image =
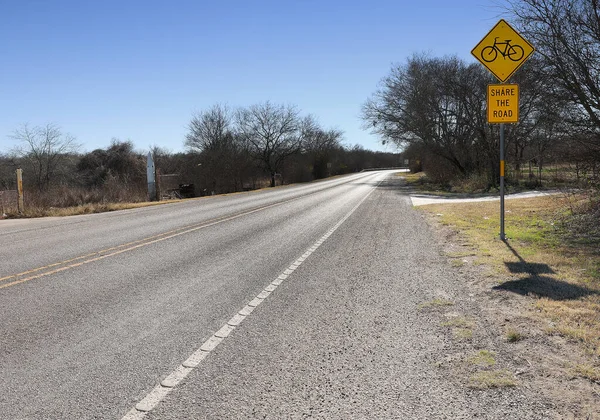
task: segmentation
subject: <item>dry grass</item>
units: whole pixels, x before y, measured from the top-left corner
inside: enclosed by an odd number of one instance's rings
[[[506,387],[511,387],[516,386],[516,383],[511,372],[505,369],[501,370],[479,371],[472,375],[469,380],[469,387],[477,389],[497,388]]]
[[[455,338],[462,341],[463,340],[471,340],[473,337],[473,330],[469,328],[454,328],[453,330],[453,334],[454,338]]]
[[[78,187],[54,186],[48,190],[40,191],[30,188],[26,188],[24,194],[24,212],[19,214],[15,204],[5,212],[8,218],[22,218],[78,215],[127,209],[158,204],[145,202],[147,195],[145,184],[127,183],[118,182],[112,178],[107,181],[103,187],[94,187],[90,188]]]
[[[15,218],[51,217],[58,217],[78,215],[106,212],[129,209],[172,203],[180,200],[168,200],[170,201],[152,202],[124,203],[101,203],[93,204],[93,203],[77,206],[61,208],[51,207],[47,208],[39,207],[26,207],[23,214],[11,213],[8,217]]]
[[[585,364],[586,365],[580,364],[581,365],[576,365],[573,369],[574,376],[577,376],[585,378],[595,382],[600,383],[600,368]]]
[[[430,301],[426,302],[425,302],[417,306],[420,309],[436,308],[450,306],[454,305],[454,302],[441,298],[436,298]]]
[[[523,339],[524,338],[522,334],[518,331],[513,328],[509,327],[506,331],[505,338],[506,336],[506,341],[512,343],[517,342]]]
[[[537,300],[528,316],[549,325],[545,330],[548,334],[557,334],[577,343],[589,355],[600,356],[600,243],[594,240],[582,241],[572,241],[563,221],[585,197],[568,196],[564,195],[506,201],[506,214],[505,223],[508,240],[506,244],[498,239],[499,229],[499,202],[484,202],[428,205],[421,208],[437,217],[442,224],[458,229],[476,254],[476,262],[490,267],[489,275],[498,282],[495,289],[529,296]],[[518,341],[520,335],[507,333],[507,341]]]
[[[399,172],[396,175],[406,180],[407,182],[411,184],[420,182],[426,176],[424,172],[412,173]]]
[[[454,267],[460,267],[465,265],[465,261],[458,259],[455,259],[451,260],[451,265]]]
[[[578,176],[575,168],[568,164],[556,164],[545,166],[542,171],[542,179],[538,178],[537,167],[530,176],[528,168],[523,168],[518,175],[514,167],[507,165],[506,170],[506,186],[511,193],[536,189],[565,189],[585,187],[589,179],[582,175]],[[405,175],[406,180],[411,186],[420,191],[426,191],[432,193],[447,193],[482,194],[497,193],[499,189],[498,185],[490,184],[487,174],[472,174],[467,177],[456,176],[442,183],[433,181],[437,178],[435,171],[430,174],[423,172]]]
[[[442,323],[441,326],[448,327],[460,328],[464,328],[468,329],[473,328],[474,324],[473,320],[465,318],[466,317],[457,316],[459,317],[454,317],[449,319],[449,320]]]
[[[473,355],[468,359],[469,363],[473,365],[487,367],[492,366],[496,364],[495,353],[487,350],[481,350]]]
[[[412,188],[419,191],[423,191],[429,193],[434,193],[440,195],[444,195],[449,193],[442,185],[434,183],[428,178],[424,172],[419,172],[417,173],[398,173],[398,176],[404,179],[408,185]]]

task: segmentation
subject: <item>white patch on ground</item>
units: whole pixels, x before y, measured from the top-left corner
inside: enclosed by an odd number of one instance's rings
[[[441,204],[445,203],[447,204],[460,203],[484,201],[496,201],[501,200],[499,196],[482,197],[474,198],[457,198],[420,194],[411,195],[412,206],[420,206],[432,204]],[[520,199],[560,194],[556,191],[541,192],[539,191],[530,191],[527,192],[505,195],[505,199]]]

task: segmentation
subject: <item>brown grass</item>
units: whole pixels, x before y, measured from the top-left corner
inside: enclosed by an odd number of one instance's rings
[[[573,371],[574,375],[585,378],[600,384],[600,368],[595,367],[590,365],[580,365],[582,364],[574,366]]]
[[[506,337],[506,341],[512,343],[517,342],[523,339],[525,337],[520,332],[515,329],[511,327],[510,327],[506,330],[505,337]]]
[[[492,366],[496,364],[495,353],[491,351],[485,350],[481,350],[469,357],[468,362],[473,365],[487,367]]]
[[[426,302],[425,302],[419,305],[418,306],[419,309],[438,308],[443,307],[450,306],[454,305],[454,302],[441,298],[436,298],[430,301]]]
[[[467,328],[473,328],[474,324],[474,321],[461,316],[457,316],[457,317],[450,318],[449,320],[442,323],[441,325],[445,327]]]
[[[486,370],[475,373],[471,376],[469,382],[469,387],[477,389],[512,387],[517,385],[511,372],[507,370],[492,370],[490,371]]]
[[[176,202],[182,200],[168,200],[170,201],[152,202],[124,203],[93,203],[77,206],[61,208],[51,207],[47,208],[41,207],[26,207],[24,212],[22,214],[18,214],[15,210],[6,214],[11,218],[24,218],[47,217],[60,217],[78,215],[106,212],[152,206]]]

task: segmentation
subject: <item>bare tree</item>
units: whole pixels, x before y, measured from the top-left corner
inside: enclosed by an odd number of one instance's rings
[[[411,146],[411,153],[420,153],[434,164],[428,167],[428,172],[432,172],[432,166],[440,171],[433,177],[440,181],[449,181],[448,177],[487,173],[488,187],[499,184],[499,126],[487,123],[486,94],[488,84],[494,83],[492,76],[478,63],[467,64],[456,57],[432,58],[416,56],[408,60],[407,64],[395,67],[387,77],[383,79],[381,87],[363,106],[364,127],[379,135],[386,141],[391,141],[400,146]],[[548,128],[549,108],[547,103],[554,103],[559,109],[565,102],[562,98],[552,101],[554,89],[548,89],[548,78],[536,66],[540,67],[538,60],[532,60],[513,78],[521,87],[521,96],[519,109],[520,123],[506,126],[506,146],[511,153],[518,172],[526,149],[532,147],[532,133],[541,131],[543,123]],[[550,143],[550,139],[544,142],[545,150]],[[553,111],[552,116],[558,115]]]
[[[18,166],[16,162],[14,156],[5,155],[0,152],[0,190],[16,189],[16,183],[15,170]]]
[[[228,146],[231,139],[232,127],[232,117],[230,109],[224,105],[216,104],[206,111],[200,112],[193,116],[192,120],[190,121],[186,138],[185,145],[191,150],[200,152],[221,149]]]
[[[268,102],[244,108],[239,110],[236,115],[237,127],[242,138],[246,143],[249,152],[261,165],[265,171],[269,173],[271,179],[270,186],[275,186],[276,175],[281,169],[286,158],[300,151],[303,140],[313,127],[314,121],[310,116],[301,120],[298,109],[292,106],[276,105]]]
[[[44,126],[29,127],[27,124],[24,124],[12,134],[12,138],[23,143],[13,151],[20,159],[28,165],[28,169],[32,171],[35,184],[40,191],[48,188],[61,164],[67,159],[69,154],[77,153],[80,146],[77,144],[75,138],[69,134],[63,134],[60,128],[54,124],[49,123]]]
[[[308,156],[312,165],[312,175],[316,180],[331,175],[332,159],[335,153],[342,149],[341,140],[343,136],[343,131],[336,129],[325,130],[315,124],[313,128],[308,130],[302,147],[304,151]]]
[[[343,136],[343,131],[336,129],[325,130],[317,126],[307,132],[304,142],[303,147],[304,150],[310,152],[317,152],[340,148],[341,146],[340,142]]]
[[[598,0],[512,0],[510,4],[512,13],[516,18],[525,36],[536,48],[537,53],[543,58],[543,68],[547,75],[553,78],[554,89],[559,95],[568,99],[577,106],[571,110],[571,124],[578,130],[587,131],[591,136],[579,136],[583,139],[588,139],[587,145],[593,150],[600,153],[600,137],[597,133],[600,129],[600,6]]]
[[[233,112],[226,106],[217,104],[206,110],[194,115],[189,125],[189,129],[185,143],[190,151],[198,153],[198,160],[197,164],[202,166],[200,172],[203,182],[214,192],[232,192],[242,188],[244,173],[247,172],[248,160],[244,145],[236,131],[233,122]]]
[[[366,128],[401,147],[413,144],[423,145],[429,152],[442,158],[452,166],[454,170],[463,175],[470,173],[477,164],[474,154],[473,142],[478,132],[472,121],[482,122],[485,118],[485,93],[485,80],[481,75],[482,70],[472,66],[468,66],[456,57],[438,58],[430,58],[422,56],[414,56],[408,60],[407,64],[394,67],[389,75],[382,80],[382,87],[363,105],[363,118]],[[464,75],[470,75],[468,81]]]

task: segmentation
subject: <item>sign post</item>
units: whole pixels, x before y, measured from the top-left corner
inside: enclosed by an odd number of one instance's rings
[[[504,125],[503,122],[500,126],[500,235],[500,240],[504,241],[506,240],[505,231],[505,184],[505,166],[504,149],[505,151],[504,142]]]
[[[505,21],[501,19],[475,47],[471,52],[473,56],[493,74],[502,84],[498,85],[488,85],[487,96],[487,120],[489,124],[496,123],[500,124],[500,235],[502,241],[506,241],[505,228],[505,212],[504,205],[505,187],[504,183],[505,169],[504,145],[505,141],[505,123],[519,123],[519,88],[516,84],[504,84],[516,71],[534,52],[535,48]]]
[[[500,239],[504,241],[506,240],[504,225],[505,205],[504,207],[505,193],[505,159],[504,155],[505,149],[505,123],[517,123],[519,120],[519,86],[515,84],[502,84],[498,85],[488,85],[487,98],[487,119],[488,123],[500,123]]]

